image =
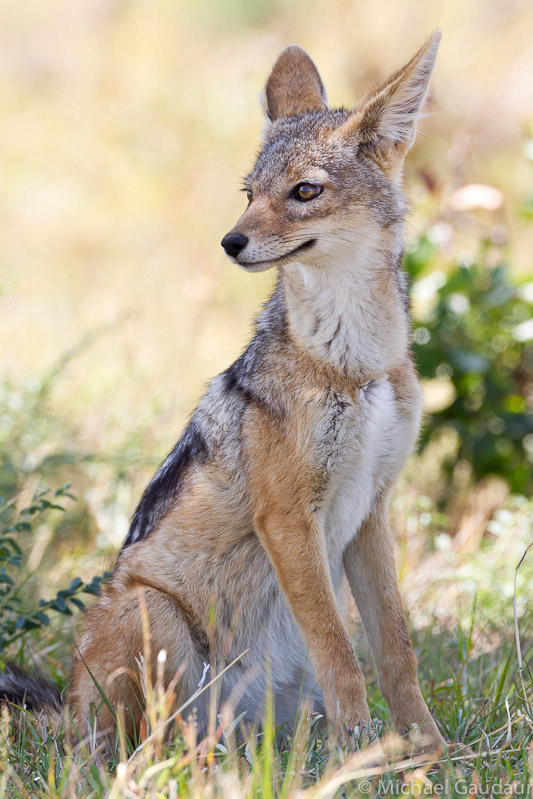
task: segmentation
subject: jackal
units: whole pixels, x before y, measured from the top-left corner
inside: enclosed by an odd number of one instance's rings
[[[387,510],[389,494],[418,436],[422,396],[410,352],[410,320],[401,262],[406,205],[402,188],[402,167],[424,105],[440,39],[437,30],[409,62],[350,109],[329,109],[325,89],[315,64],[304,50],[293,44],[281,52],[265,85],[264,102],[267,122],[261,152],[245,183],[249,207],[221,243],[229,258],[246,272],[277,268],[276,289],[257,318],[255,336],[240,358],[212,381],[183,434],[147,488],[137,508],[105,595],[90,609],[73,666],[70,695],[79,723],[96,707],[103,730],[112,726],[112,716],[94,681],[102,687],[112,705],[124,707],[137,725],[144,711],[134,673],[136,659],[144,647],[140,604],[146,608],[153,654],[166,649],[166,680],[179,673],[177,703],[195,693],[207,663],[219,666],[243,655],[219,682],[220,702],[232,700],[235,712],[252,722],[262,718],[269,673],[277,724],[294,722],[301,695],[338,728],[362,728],[371,723],[364,678],[346,629],[348,594],[351,589],[373,654],[382,690],[400,732],[418,727],[435,750],[443,741],[419,689],[417,667],[398,588]],[[195,704],[199,723],[207,721],[207,703],[201,695]]]

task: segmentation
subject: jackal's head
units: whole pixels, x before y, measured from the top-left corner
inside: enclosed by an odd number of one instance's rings
[[[281,52],[266,83],[264,97],[267,125],[264,144],[254,168],[244,184],[249,203],[247,210],[221,242],[228,256],[247,271],[260,271],[294,261],[320,266],[323,257],[354,247],[361,253],[372,249],[371,244],[383,247],[383,234],[397,231],[405,213],[401,181],[403,161],[415,138],[416,126],[427,93],[441,34],[437,30],[409,62],[372,91],[351,110],[328,108],[325,89],[315,64],[303,49],[293,44]]]

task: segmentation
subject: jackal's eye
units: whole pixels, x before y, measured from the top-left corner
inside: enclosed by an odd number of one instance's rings
[[[248,188],[247,190],[246,188],[246,193],[248,201],[250,204],[253,198],[253,194],[252,190]]]
[[[293,193],[296,199],[306,202],[319,196],[323,192],[323,187],[317,184],[306,182],[299,183],[294,189]]]

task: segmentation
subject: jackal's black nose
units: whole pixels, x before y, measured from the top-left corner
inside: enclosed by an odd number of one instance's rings
[[[229,256],[236,257],[244,248],[247,244],[249,240],[247,237],[239,233],[227,233],[221,241],[221,245]]]

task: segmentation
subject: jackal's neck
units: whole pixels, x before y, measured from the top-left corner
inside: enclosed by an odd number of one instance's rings
[[[355,256],[352,263],[344,256],[340,262],[330,259],[312,266],[295,263],[285,266],[280,277],[285,299],[289,327],[293,339],[314,357],[359,379],[368,379],[386,373],[405,359],[409,344],[409,321],[403,284],[404,277],[400,265],[400,253],[381,253],[369,262],[360,264]]]

